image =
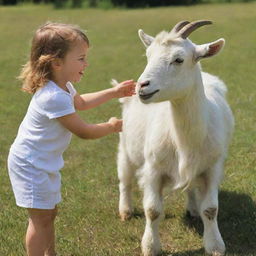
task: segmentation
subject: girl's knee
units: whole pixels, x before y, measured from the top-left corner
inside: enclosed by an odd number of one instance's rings
[[[57,215],[57,208],[49,210],[39,209],[28,209],[29,217],[29,221],[33,223],[34,226],[38,226],[45,227],[49,226],[53,224],[55,219]]]

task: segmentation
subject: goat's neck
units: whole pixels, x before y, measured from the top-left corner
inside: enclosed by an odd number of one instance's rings
[[[206,135],[207,129],[207,116],[206,99],[205,95],[202,81],[201,72],[198,72],[198,76],[194,85],[191,91],[183,98],[176,101],[171,101],[172,122],[172,126],[174,138],[174,142],[178,148],[182,147],[184,149],[190,151],[201,146]]]

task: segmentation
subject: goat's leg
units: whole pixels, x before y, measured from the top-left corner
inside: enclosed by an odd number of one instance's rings
[[[199,217],[199,214],[197,200],[196,188],[189,188],[187,191],[187,195],[186,210],[188,215],[192,217]]]
[[[213,255],[223,255],[225,251],[225,245],[223,240],[219,231],[217,220],[218,208],[218,188],[222,175],[223,165],[223,161],[220,161],[216,164],[203,175],[201,177],[201,185],[199,189],[199,195],[201,200],[200,205],[200,215],[202,219],[204,226],[204,233],[203,238],[204,242],[204,246],[207,253]]]
[[[130,219],[133,213],[131,193],[132,193],[132,179],[134,176],[135,171],[125,153],[121,151],[119,151],[118,158],[118,168],[119,188],[120,195],[119,202],[119,213],[122,221],[124,221]]]
[[[143,202],[144,210],[146,218],[146,225],[144,234],[142,240],[142,251],[144,256],[154,256],[158,255],[161,251],[161,247],[158,228],[159,224],[162,214],[163,209],[162,202],[162,188],[161,177],[157,177],[150,174],[145,177],[141,178],[144,179],[143,189],[144,187],[144,195]]]

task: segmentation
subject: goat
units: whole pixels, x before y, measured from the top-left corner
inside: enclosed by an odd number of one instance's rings
[[[216,55],[223,47],[225,42],[222,38],[216,41],[201,45],[195,44],[187,38],[196,28],[213,23],[209,21],[197,21],[193,22],[183,21],[175,25],[170,32],[163,31],[154,38],[139,30],[138,33],[141,40],[146,47],[147,64],[137,83],[135,96],[124,98],[122,104],[123,131],[120,135],[118,158],[118,172],[120,196],[119,211],[122,220],[129,219],[132,215],[133,209],[131,199],[132,178],[136,174],[139,180],[139,184],[143,191],[143,204],[146,220],[146,225],[141,244],[143,256],[154,256],[159,254],[161,250],[158,228],[163,209],[162,189],[167,185],[173,189],[183,188],[187,195],[187,202],[186,209],[191,216],[200,216],[204,225],[203,243],[207,253],[222,255],[225,251],[225,245],[219,231],[217,220],[218,208],[218,187],[222,179],[224,162],[233,130],[234,122],[232,112],[225,99],[226,85],[217,77],[201,71],[199,60]]]

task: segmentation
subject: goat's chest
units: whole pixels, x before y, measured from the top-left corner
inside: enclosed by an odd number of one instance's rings
[[[137,106],[134,104],[127,109],[123,116],[124,122],[122,141],[125,145],[126,151],[130,159],[137,167],[141,167],[146,162],[158,167],[163,166],[164,169],[169,169],[170,166],[174,167],[174,164],[177,160],[171,137],[170,120],[170,116],[168,112],[169,108],[167,103],[153,104],[152,106],[144,105]]]

